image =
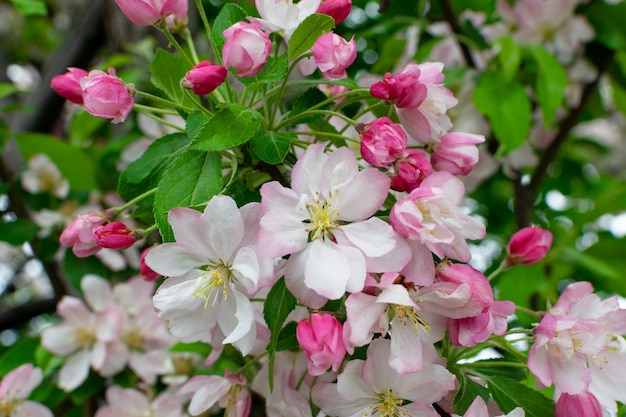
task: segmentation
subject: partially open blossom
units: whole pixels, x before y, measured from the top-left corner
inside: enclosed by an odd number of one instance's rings
[[[362,125],[360,129],[361,137],[360,151],[363,158],[372,165],[380,167],[387,166],[393,163],[396,159],[396,155],[405,150],[407,145],[407,136],[401,126],[393,122],[388,117],[381,117],[366,125]]]
[[[552,244],[553,236],[551,232],[536,226],[521,229],[512,236],[507,246],[507,250],[506,265],[511,266],[521,264],[531,264],[536,263],[543,259],[550,248]]]
[[[109,74],[99,70],[90,71],[88,75],[81,79],[80,83],[83,93],[84,107],[86,111],[94,116],[103,118],[112,119],[113,123],[123,122],[133,108],[134,101],[127,85],[120,79],[116,77],[113,69],[109,69]]]
[[[94,238],[97,245],[104,248],[115,249],[125,249],[131,246],[137,239],[133,230],[129,229],[127,226],[120,222],[112,222],[104,225],[96,227],[93,231]]]
[[[216,375],[198,375],[193,377],[180,388],[176,395],[191,398],[188,409],[190,415],[195,416],[199,415],[208,410],[216,404],[225,409],[225,415],[235,417],[248,417],[252,402],[252,398],[246,386],[247,381],[245,377],[233,374],[227,370],[224,377]]]
[[[66,247],[72,247],[73,253],[80,258],[92,255],[99,251],[102,247],[97,244],[93,233],[94,229],[107,222],[106,216],[102,213],[94,213],[90,212],[78,216],[61,234],[60,239],[61,244]]]
[[[268,33],[262,31],[260,22],[256,21],[249,23],[240,21],[231,26],[222,33],[226,39],[222,51],[222,55],[225,67],[235,69],[238,76],[245,77],[251,77],[257,74],[260,69],[266,62],[271,50],[271,44]]]
[[[59,198],[66,198],[69,192],[69,183],[67,179],[63,177],[56,165],[51,161],[47,155],[43,154],[37,154],[28,159],[27,168],[21,175],[21,182],[22,186],[25,190],[35,194],[45,192],[50,193]]]
[[[353,38],[349,41],[331,31],[331,32],[321,35],[316,41],[311,50],[314,59],[317,65],[324,75],[330,78],[342,78],[346,76],[346,68],[350,66],[354,61],[356,57],[356,42]]]
[[[132,22],[138,25],[145,26],[154,24],[173,13],[177,8],[181,0],[115,0],[116,3],[126,17]]]
[[[31,363],[27,363],[16,368],[5,375],[0,382],[0,412],[3,417],[20,417],[24,416],[41,417],[53,417],[52,411],[44,405],[32,401],[26,400],[34,389],[41,384],[43,377],[42,369],[34,367]]]
[[[432,172],[432,167],[425,151],[421,149],[409,149],[396,156],[397,160],[395,164],[396,175],[392,179],[391,186],[394,190],[410,192],[417,188]]]
[[[574,416],[581,417],[600,417],[604,416],[602,408],[594,395],[586,391],[582,393],[571,395],[567,393],[562,393],[556,403],[555,417],[570,417]]]
[[[331,16],[334,20],[336,25],[340,23],[348,17],[352,8],[352,0],[324,0],[317,9],[316,13],[325,14]]]
[[[476,303],[479,307],[481,311],[486,311],[494,301],[494,297],[492,288],[486,277],[478,270],[467,264],[457,263],[453,263],[449,261],[445,261],[438,265],[436,272],[437,279],[442,282],[451,282],[459,285],[463,284],[467,284],[471,290],[471,302]]]
[[[206,95],[213,91],[225,81],[228,72],[226,68],[222,66],[213,64],[206,60],[199,63],[187,73],[181,82],[182,87],[190,89],[197,95]]]
[[[188,20],[188,0],[178,0],[178,4],[171,14],[166,17],[165,21],[168,28],[169,29],[176,32],[180,32],[180,30],[186,28]]]
[[[165,392],[152,400],[143,392],[133,388],[126,389],[113,385],[108,388],[106,392],[107,405],[100,407],[96,412],[95,417],[131,417],[140,416],[163,417],[179,417],[183,415],[182,404],[174,394]]]
[[[262,23],[263,28],[271,32],[281,32],[287,42],[288,42],[293,32],[299,25],[303,21],[309,16],[316,12],[319,6],[321,0],[301,0],[295,3],[291,0],[255,0],[255,5],[261,18],[256,20]]]
[[[304,319],[297,324],[296,331],[296,337],[308,360],[308,370],[310,375],[317,376],[322,374],[331,367],[334,372],[338,370],[344,358],[346,351],[342,337],[342,325],[334,316],[328,313],[313,313],[309,319]]]
[[[464,318],[448,320],[448,332],[453,345],[456,347],[461,346],[472,347],[487,340],[490,336],[495,335],[501,336],[506,333],[508,326],[507,317],[515,313],[515,304],[510,301],[495,301],[479,315]]]
[[[89,73],[83,69],[70,67],[65,74],[54,76],[51,81],[51,87],[57,94],[75,104],[83,104],[83,92],[80,83],[81,78],[86,77]]]
[[[150,248],[148,248],[141,253],[140,260],[140,275],[147,281],[154,281],[160,278],[161,275],[154,271],[146,264],[145,259]]]
[[[480,135],[461,132],[452,132],[441,136],[439,143],[435,144],[431,158],[431,162],[434,169],[441,171],[447,171],[454,175],[466,175],[470,173],[479,159],[479,152],[476,145],[485,141],[484,136]]]

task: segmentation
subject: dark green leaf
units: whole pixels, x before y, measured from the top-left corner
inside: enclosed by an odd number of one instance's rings
[[[141,157],[129,164],[119,177],[118,192],[122,198],[129,200],[157,186],[164,168],[168,163],[180,153],[186,150],[190,139],[185,134],[179,133],[174,133],[158,139],[147,148]]]
[[[555,116],[563,101],[564,97],[565,89],[567,85],[567,74],[557,59],[549,52],[539,45],[533,44],[528,44],[525,48],[537,63],[538,71],[536,79],[535,89],[543,117],[544,126],[546,129],[550,127]]]
[[[45,2],[38,0],[11,0],[16,9],[24,16],[48,16],[47,8]]]
[[[527,387],[512,379],[500,376],[488,377],[488,387],[493,398],[503,412],[508,413],[517,407],[520,407],[524,409],[526,417],[553,417],[556,409],[553,401],[547,398],[537,391]]]
[[[32,363],[37,349],[39,345],[39,339],[35,338],[25,338],[18,341],[4,352],[0,358],[0,378],[21,365],[28,363]]]
[[[296,336],[296,332],[297,322],[289,322],[284,326],[279,335],[278,340],[276,346],[276,351],[280,351],[296,349],[300,347]]]
[[[289,150],[292,141],[297,139],[297,134],[294,132],[280,132],[268,131],[262,128],[260,128],[252,138],[250,144],[255,154],[263,161],[270,164],[278,164],[282,162]]]
[[[150,67],[151,79],[152,84],[164,92],[169,99],[187,108],[193,108],[194,104],[190,98],[185,93],[180,85],[180,82],[191,68],[186,67],[182,60],[178,57],[158,47]]]
[[[105,385],[105,379],[96,373],[92,371],[90,371],[89,375],[85,381],[77,388],[71,391],[69,394],[75,404],[84,403],[88,399],[93,397],[98,392],[104,389]]]
[[[39,227],[32,221],[24,219],[16,219],[15,221],[9,222],[0,222],[0,241],[3,241],[15,246],[19,246],[24,243],[34,238],[39,230]]]
[[[285,284],[284,278],[280,278],[273,286],[267,296],[263,311],[264,317],[270,331],[270,341],[268,346],[269,358],[269,378],[270,390],[273,390],[274,362],[275,354],[280,333],[284,322],[291,311],[295,308],[297,300],[289,291]]]
[[[212,29],[213,38],[217,47],[218,51],[221,51],[225,41],[223,34],[224,31],[234,24],[240,21],[246,21],[247,14],[238,4],[228,3],[222,7],[213,24]]]
[[[282,54],[275,59],[273,56],[268,60],[267,68],[266,70],[259,79],[260,82],[279,82],[284,80],[287,75],[288,69],[288,59],[286,55]]]
[[[228,108],[222,109],[216,112],[214,116],[209,119],[200,128],[190,144],[191,149],[206,151],[217,151],[231,148],[245,143],[253,136],[260,126],[262,117],[257,111],[244,106],[233,104],[229,104]]]
[[[472,97],[473,102],[478,110],[487,116],[493,128],[494,134],[501,144],[498,154],[503,155],[515,149],[524,143],[529,136],[531,117],[531,103],[522,85],[515,80],[507,80],[498,72],[486,72],[480,79]]]
[[[480,396],[487,402],[489,399],[489,391],[483,386],[473,380],[458,368],[450,369],[456,376],[459,383],[459,389],[453,399],[452,406],[455,412],[459,414],[463,415],[475,399]]]
[[[586,16],[593,27],[595,32],[595,39],[611,49],[626,49],[626,32],[624,29],[624,16],[626,16],[626,3],[622,2],[615,4],[609,4],[599,1],[591,4],[586,10]]]
[[[35,154],[43,153],[47,155],[55,164],[64,177],[68,179],[72,191],[91,191],[99,188],[95,179],[95,165],[93,160],[82,150],[78,148],[49,135],[34,133],[21,133],[15,135],[18,146],[25,160],[27,160]]]
[[[305,53],[311,49],[317,39],[323,34],[328,32],[334,28],[334,20],[330,16],[322,14],[312,14],[302,21],[291,36],[288,47],[288,56],[290,61]]]
[[[513,361],[509,361],[503,358],[494,358],[492,359],[486,359],[464,364],[463,367],[469,369],[475,369],[483,375],[494,376],[505,376],[517,380],[521,380],[526,377],[526,373],[523,368],[517,366],[520,362]],[[509,366],[501,363],[505,363],[509,362],[514,366]]]
[[[0,153],[2,153],[5,145],[10,139],[10,131],[8,126],[5,121],[0,120]]]
[[[80,294],[81,290],[80,283],[83,277],[88,274],[93,274],[105,277],[109,273],[109,271],[96,257],[92,256],[81,258],[76,257],[68,248],[63,259],[63,264],[64,270],[68,278],[74,289],[76,289]]]
[[[165,169],[160,180],[155,198],[154,209],[154,216],[164,242],[174,241],[173,235],[166,216],[173,207],[190,207],[199,206],[209,201],[211,197],[219,193],[222,189],[222,172],[221,154],[216,152],[185,151],[174,158]]]
[[[206,124],[210,117],[201,111],[195,111],[190,114],[186,121],[185,129],[189,137],[192,138],[196,136],[201,128]]]
[[[613,268],[607,260],[570,248],[563,248],[562,253],[562,260],[568,263],[579,266],[587,270],[594,275],[611,280],[619,280],[623,279],[621,272]]]
[[[290,118],[301,115],[314,106],[316,106],[329,98],[317,87],[311,87],[303,92],[300,96],[297,97],[292,106],[290,114]],[[312,114],[310,115],[304,115],[297,118],[296,123],[300,124],[303,123],[308,123],[319,119],[323,116]],[[331,103],[329,102],[328,104],[318,107],[318,109],[325,109],[329,107]]]

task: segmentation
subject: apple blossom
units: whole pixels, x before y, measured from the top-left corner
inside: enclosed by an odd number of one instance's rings
[[[346,351],[342,338],[342,328],[341,324],[333,315],[326,313],[313,313],[310,318],[301,320],[296,327],[296,337],[308,360],[308,370],[310,375],[317,376],[322,374],[331,367],[334,372],[338,370],[344,358]]]
[[[454,175],[466,175],[470,173],[478,161],[479,157],[478,149],[476,145],[485,141],[485,136],[460,132],[452,132],[441,136],[440,141],[435,143],[431,158],[431,162],[434,169],[441,171],[447,171]]]
[[[226,68],[222,66],[213,64],[210,62],[205,60],[200,62],[187,72],[185,76],[181,81],[182,87],[192,90],[196,95],[205,95],[210,93],[225,81],[228,72]]]
[[[130,91],[133,87],[125,84],[122,80],[115,76],[115,71],[109,68],[109,74],[99,70],[93,70],[85,77],[81,78],[80,83],[83,93],[84,107],[87,112],[94,116],[102,118],[113,119],[112,123],[124,122],[134,105],[134,101]]]
[[[176,11],[179,6],[179,2],[187,0],[115,0],[116,3],[126,17],[132,22],[141,26],[154,25],[160,20],[165,18]]]
[[[506,266],[512,266],[520,264],[531,264],[536,263],[543,259],[550,248],[552,244],[553,237],[551,232],[538,226],[533,226],[520,229],[511,238],[507,246],[507,255],[505,261]]]
[[[74,221],[64,229],[60,236],[60,241],[63,246],[72,248],[73,253],[80,258],[90,256],[101,250],[101,246],[97,244],[93,233],[94,229],[107,222],[107,215],[104,213],[97,213],[89,212],[78,216]]]
[[[145,393],[135,389],[126,389],[113,385],[107,389],[106,394],[107,405],[101,407],[95,412],[95,417],[133,417],[140,416],[163,417],[183,417],[182,404],[173,394],[165,392],[153,399],[149,398]]]
[[[243,22],[238,22],[226,29],[223,33],[226,40],[222,50],[222,55],[225,67],[235,69],[237,76],[244,77],[251,77],[257,74],[260,69],[266,62],[271,50],[271,43],[269,39],[269,34],[261,30],[261,25],[257,20],[251,23]]]
[[[317,9],[316,13],[325,14],[331,16],[334,20],[336,25],[340,23],[348,17],[352,8],[352,0],[323,0]]]
[[[396,156],[395,171],[396,173],[391,182],[391,188],[397,191],[403,191],[410,192],[420,186],[424,179],[432,173],[432,167],[425,151],[421,149],[408,149]]]
[[[400,125],[393,123],[388,117],[381,117],[366,125],[361,125],[359,129],[361,136],[360,152],[364,160],[372,165],[380,167],[387,166],[393,163],[396,159],[398,154],[402,153],[407,148],[407,139],[406,134]]]
[[[174,10],[166,17],[165,21],[168,29],[179,33],[182,29],[186,28],[188,20],[188,0],[178,0],[178,3]]]
[[[188,396],[192,398],[188,408],[189,414],[193,416],[199,415],[208,410],[216,403],[225,410],[226,415],[234,417],[246,417],[249,415],[252,399],[246,387],[246,380],[243,376],[231,374],[227,369],[225,377],[214,375],[207,376],[203,375],[195,376],[185,383],[177,392],[177,396]]]
[[[466,411],[463,417],[490,417],[488,409],[486,404],[484,400],[481,396],[477,396],[470,406]],[[521,407],[517,407],[509,413],[505,415],[497,416],[500,417],[525,417],[525,412]]]
[[[98,226],[93,229],[94,240],[97,245],[103,248],[117,249],[118,250],[125,249],[133,245],[137,239],[135,232],[122,223],[120,222],[113,222]]]
[[[43,154],[37,154],[28,159],[27,168],[21,175],[21,185],[25,190],[35,194],[43,192],[49,193],[61,199],[67,197],[69,190],[69,183],[67,179],[63,177],[56,165],[51,161],[47,155]]]
[[[80,80],[88,75],[88,72],[79,68],[70,67],[65,74],[57,75],[52,78],[50,86],[57,94],[75,104],[83,104],[83,92],[80,84]]]
[[[293,32],[305,18],[316,12],[320,4],[320,0],[301,0],[295,3],[291,0],[255,0],[255,4],[258,12],[261,18],[257,19],[265,29],[271,32],[282,32],[287,43]]]
[[[0,382],[0,412],[3,417],[20,417],[24,416],[43,417],[53,417],[52,411],[47,407],[39,403],[27,400],[32,391],[41,384],[43,377],[43,373],[41,369],[29,363],[17,367],[6,374]]]
[[[311,50],[314,60],[318,67],[326,77],[333,79],[345,78],[346,74],[346,68],[350,66],[356,58],[356,42],[353,38],[349,41],[331,31],[331,32],[321,35],[315,42]]]
[[[494,301],[488,308],[478,315],[462,318],[448,320],[448,328],[449,336],[453,346],[460,347],[458,346],[472,347],[487,340],[491,335],[496,335],[500,336],[506,333],[508,326],[507,318],[515,313],[515,304],[510,301]]]
[[[562,393],[556,402],[556,408],[555,417],[570,417],[575,415],[579,417],[602,417],[604,414],[602,408],[594,395],[588,392],[583,392],[583,393],[571,395],[567,393]]]

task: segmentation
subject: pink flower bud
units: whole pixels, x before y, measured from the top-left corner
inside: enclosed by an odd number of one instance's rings
[[[208,61],[202,61],[189,71],[188,71],[181,83],[184,88],[191,89],[196,95],[206,95],[213,91],[226,80],[227,70],[224,66],[215,65]]]
[[[396,174],[392,179],[391,186],[394,190],[410,192],[419,187],[423,180],[432,173],[432,168],[427,156],[426,152],[420,149],[408,149],[399,156],[396,165]]]
[[[65,74],[54,76],[51,81],[51,87],[57,94],[75,104],[83,104],[83,92],[80,83],[81,78],[86,77],[89,73],[83,69],[70,67]]]
[[[603,410],[596,397],[589,392],[586,391],[582,393],[573,395],[566,393],[562,393],[556,403],[555,417],[569,417],[573,416],[582,417],[603,417]]]
[[[296,330],[296,337],[308,360],[308,371],[310,375],[317,376],[322,374],[331,366],[333,371],[337,371],[343,360],[346,353],[346,349],[343,342],[342,331],[342,325],[334,316],[328,313],[313,313],[309,319],[304,319],[298,323]]]
[[[116,3],[126,17],[132,22],[138,25],[143,26],[152,25],[171,14],[178,8],[180,0],[115,0]]]
[[[508,244],[507,249],[506,266],[512,266],[522,264],[531,264],[536,263],[543,259],[552,245],[553,237],[552,233],[537,226],[522,228],[512,236]]]
[[[393,76],[389,73],[385,74],[382,81],[373,84],[370,88],[370,94],[375,97],[388,101],[393,102],[397,108],[418,108],[427,97],[428,86],[420,79],[421,71],[418,65],[414,64],[408,65],[397,75]]]
[[[337,79],[345,77],[346,73],[345,69],[353,63],[356,57],[356,44],[354,37],[349,41],[336,34],[331,31],[319,37],[316,41],[311,50],[314,59],[320,70],[328,77]]]
[[[101,213],[89,213],[80,215],[61,233],[60,240],[61,244],[65,247],[72,247],[73,252],[77,257],[82,258],[95,254],[102,248],[96,244],[93,234],[93,230],[103,224],[107,221],[106,217]]]
[[[151,248],[148,248],[143,251],[140,257],[140,275],[147,281],[154,281],[160,278],[161,275],[152,270],[146,263],[145,260],[146,256]]]
[[[485,141],[485,137],[481,135],[459,132],[453,132],[441,136],[439,143],[435,144],[431,158],[431,162],[434,169],[440,171],[447,171],[454,175],[466,175],[470,173],[479,159],[479,152],[476,145]]]
[[[226,39],[222,51],[222,55],[225,66],[235,68],[237,76],[244,77],[251,77],[257,74],[261,67],[265,64],[270,53],[272,44],[269,39],[269,34],[261,30],[261,23],[256,20],[251,23],[243,22],[238,22],[233,25],[224,31],[223,34]]]
[[[437,267],[436,274],[437,278],[442,282],[446,282],[453,283],[460,286],[464,284],[469,286],[471,293],[470,302],[479,305],[482,312],[486,311],[494,301],[494,297],[492,288],[488,280],[481,272],[466,264],[454,263],[448,261],[444,261]]]
[[[82,78],[80,82],[83,93],[84,106],[86,111],[94,116],[103,118],[112,119],[113,123],[123,122],[133,108],[134,102],[128,87],[124,83],[121,79],[117,78],[113,69],[109,69],[109,74],[102,71],[96,70],[90,71],[86,77]]]
[[[137,240],[133,231],[129,229],[122,222],[112,222],[105,225],[97,227],[93,230],[94,239],[97,245],[103,248],[117,249],[119,250],[128,248]]]
[[[351,0],[326,0],[321,3],[316,12],[316,13],[325,14],[331,16],[334,20],[336,25],[346,19],[350,13],[352,6]]]
[[[396,155],[404,151],[407,146],[407,136],[401,126],[393,122],[388,117],[382,117],[360,128],[361,138],[360,152],[363,158],[372,165],[380,167],[387,166],[393,163],[396,159]]]

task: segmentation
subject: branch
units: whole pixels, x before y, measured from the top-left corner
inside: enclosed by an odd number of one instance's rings
[[[0,331],[8,329],[16,329],[28,323],[32,319],[42,314],[55,312],[57,303],[56,299],[51,298],[49,299],[37,300],[29,302],[7,310],[0,313]]]
[[[450,26],[453,32],[457,35],[463,35],[460,27],[458,23],[457,17],[451,4],[449,0],[441,0],[441,5],[444,17]],[[462,42],[458,42],[461,49],[462,54],[468,66],[475,69],[477,64],[474,61],[469,48],[466,44]]]

